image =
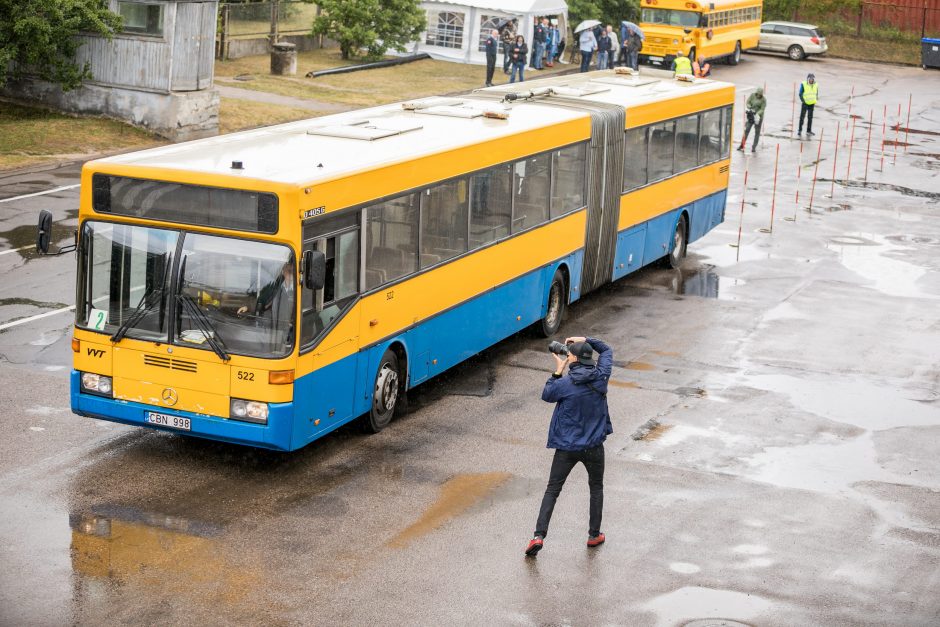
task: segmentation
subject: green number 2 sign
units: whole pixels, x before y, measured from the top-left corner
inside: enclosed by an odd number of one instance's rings
[[[90,313],[88,325],[92,329],[100,331],[104,329],[108,321],[108,310],[92,309]]]

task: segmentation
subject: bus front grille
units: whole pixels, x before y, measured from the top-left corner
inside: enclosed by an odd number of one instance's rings
[[[169,369],[180,370],[193,373],[197,373],[197,366],[196,362],[154,355],[144,355],[144,363],[145,365]]]

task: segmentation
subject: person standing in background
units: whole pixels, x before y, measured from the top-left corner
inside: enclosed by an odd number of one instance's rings
[[[520,82],[524,82],[524,70],[527,58],[528,48],[522,35],[517,35],[514,43],[510,49],[510,55],[512,62],[512,66],[510,83],[516,82],[516,73],[518,72]]]
[[[545,52],[548,39],[548,18],[542,17],[540,21],[536,25],[534,30],[533,45],[533,58],[532,67],[537,70],[543,70],[543,59]]]
[[[600,36],[597,41],[597,53],[598,51],[597,64],[598,70],[602,70],[607,69],[612,50],[610,37],[605,27],[601,32]]]
[[[808,116],[807,125],[807,136],[813,136],[812,128],[814,108],[818,98],[818,86],[813,73],[809,73],[806,81],[802,82],[799,91],[799,96],[801,103],[801,109],[797,136],[801,135],[804,122],[804,118]]]
[[[612,69],[616,64],[616,57],[620,48],[618,37],[612,25],[607,25],[607,34],[610,39],[611,47],[607,65],[607,69]]]
[[[485,42],[486,64],[486,75],[485,86],[489,87],[493,85],[492,81],[494,73],[499,43],[499,32],[493,28],[490,33]]]
[[[594,51],[598,48],[597,40],[591,29],[586,29],[579,34],[579,48],[581,56],[580,72],[584,73],[588,71]]]

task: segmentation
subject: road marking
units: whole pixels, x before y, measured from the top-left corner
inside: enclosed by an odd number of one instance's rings
[[[68,307],[20,319],[0,325],[0,331],[36,320],[76,309],[74,305]]]
[[[64,186],[48,190],[5,199],[0,199],[0,203],[9,202],[42,195],[73,189],[81,186],[78,184],[74,184],[72,185]]]
[[[27,249],[30,248],[34,248],[34,245],[26,245],[28,246],[24,246],[17,248],[0,251],[0,255],[2,255]]]

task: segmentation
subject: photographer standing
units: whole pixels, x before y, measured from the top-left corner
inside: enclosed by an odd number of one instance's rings
[[[534,557],[542,547],[556,501],[570,472],[577,463],[581,462],[587,470],[590,493],[590,511],[588,547],[597,547],[606,540],[600,529],[603,505],[604,441],[612,431],[606,396],[612,368],[613,350],[603,342],[595,338],[573,337],[565,340],[565,347],[556,341],[549,345],[556,363],[556,369],[543,388],[542,401],[556,403],[549,429],[547,447],[556,449],[546,490],[542,501],[534,535],[525,551],[526,555]],[[592,357],[595,350],[600,354],[596,363]],[[562,376],[566,367],[570,370],[567,376]]]
[[[756,152],[756,148],[759,140],[760,135],[767,102],[762,88],[758,87],[755,91],[748,99],[746,103],[746,116],[747,120],[744,131],[741,143],[736,150],[743,151],[749,134],[753,126],[755,133],[752,148],[752,152]]]

